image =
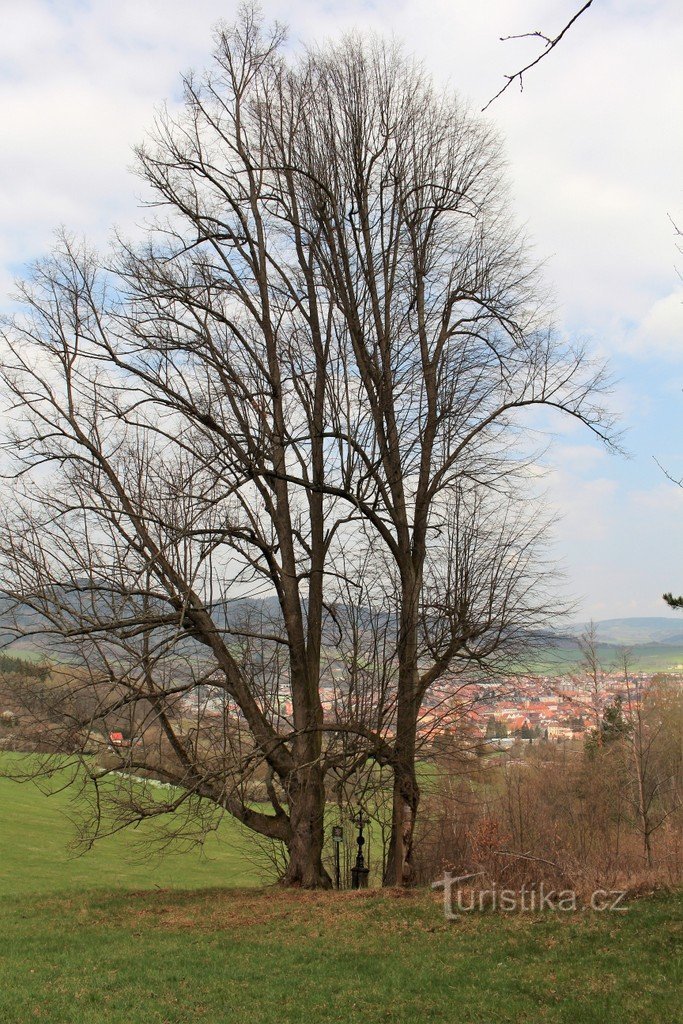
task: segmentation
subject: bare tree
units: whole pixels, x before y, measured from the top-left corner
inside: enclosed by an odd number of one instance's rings
[[[644,859],[647,867],[654,867],[652,837],[668,818],[680,808],[680,797],[677,792],[681,769],[680,741],[681,733],[681,696],[675,695],[673,722],[665,714],[666,696],[660,693],[649,694],[632,670],[632,654],[627,650],[621,653],[621,665],[626,693],[625,719],[628,725],[627,743],[631,761],[632,798],[636,827],[642,838]],[[667,788],[674,799],[666,800]]]
[[[418,70],[396,52],[353,40],[309,60],[305,86],[305,130],[299,159],[304,171],[297,179],[314,227],[316,261],[335,310],[347,377],[357,383],[361,400],[340,409],[334,437],[344,441],[355,488],[343,481],[344,492],[393,559],[398,586],[399,620],[396,730],[393,744],[394,822],[386,879],[400,884],[409,876],[412,829],[420,795],[414,772],[416,727],[424,694],[482,630],[454,590],[440,611],[449,625],[447,642],[426,666],[420,659],[421,618],[432,542],[443,531],[459,480],[503,491],[514,477],[515,444],[519,439],[514,414],[535,404],[562,409],[608,440],[609,420],[597,399],[605,383],[602,373],[589,365],[583,352],[564,347],[553,334],[520,233],[508,220],[499,144],[491,132],[448,96],[436,95]]]
[[[592,619],[578,639],[579,649],[581,653],[580,669],[584,688],[588,694],[583,705],[592,720],[596,744],[601,745],[602,739],[601,725],[604,706],[604,681],[605,671],[600,659],[598,631],[595,623]]]
[[[20,501],[6,511],[1,545],[10,597],[39,616],[40,627],[76,651],[97,697],[92,723],[132,707],[136,742],[125,755],[129,772],[152,767],[181,789],[172,806],[217,805],[288,848],[287,882],[313,886],[330,884],[322,863],[326,773],[374,760],[393,773],[392,832],[385,879],[400,885],[411,878],[412,835],[420,798],[415,768],[417,727],[426,693],[458,665],[484,661],[516,646],[549,612],[543,571],[531,570],[541,535],[518,510],[532,459],[521,412],[535,406],[564,411],[610,444],[612,426],[599,398],[606,384],[602,370],[556,336],[521,234],[508,218],[501,149],[495,136],[452,97],[436,93],[422,72],[394,47],[356,37],[285,61],[280,28],[266,34],[252,10],[244,9],[234,28],[219,30],[214,68],[202,78],[185,78],[185,106],[178,116],[162,110],[137,162],[157,213],[143,245],[119,243],[107,269],[66,239],[59,255],[40,264],[23,294],[25,311],[8,330],[5,379],[21,419],[10,440]],[[349,676],[328,722],[320,693],[328,640],[336,631]],[[221,728],[207,728],[203,693],[222,695]],[[249,777],[264,782],[272,809],[255,808],[244,783]],[[243,606],[246,596],[274,597],[271,615]],[[159,801],[141,806],[128,794],[134,816],[158,812]],[[361,566],[370,587],[348,600]],[[371,608],[367,635],[358,629],[362,607]],[[377,645],[370,660],[358,656],[370,636]],[[377,651],[392,641],[392,655],[377,665]]]

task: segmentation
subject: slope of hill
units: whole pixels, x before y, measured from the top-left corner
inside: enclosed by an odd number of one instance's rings
[[[623,647],[628,647],[632,654],[633,667],[643,671],[663,671],[683,666],[683,615],[677,616],[616,618],[595,621],[599,658],[606,669],[618,664]],[[547,672],[565,672],[582,660],[578,639],[588,626],[586,621],[559,626],[552,634],[534,637],[534,652],[529,654],[529,664],[519,668]],[[71,661],[66,646],[57,648],[55,638],[40,635],[36,630],[37,622],[34,613],[19,614],[18,628],[27,630],[31,635],[12,641],[7,603],[0,598],[0,647],[5,646],[8,653],[25,658],[48,657],[55,661]],[[272,624],[278,621],[279,609],[275,598],[237,598],[215,609],[216,622],[229,633],[235,626]],[[337,624],[330,619],[326,641],[331,646],[336,646]],[[368,613],[367,624],[379,614],[379,622],[383,619],[383,612]],[[336,606],[334,616],[343,618],[344,606]],[[364,613],[360,615],[360,624],[365,627]]]
[[[77,857],[72,845],[77,834],[71,820],[78,817],[78,807],[73,802],[77,788],[60,790],[60,779],[54,779],[52,795],[48,796],[32,782],[21,784],[5,777],[1,773],[20,769],[22,755],[3,752],[0,756],[0,901],[16,895],[73,892],[104,887],[111,889],[197,888],[215,886],[249,886],[273,879],[270,865],[254,842],[230,816],[226,816],[216,832],[209,833],[203,848],[175,849],[162,856],[145,842],[155,833],[153,822],[121,832],[97,842],[93,849]]]
[[[599,662],[605,671],[619,671],[622,665],[622,658],[624,647],[628,647],[630,657],[629,662],[632,671],[655,672],[680,671],[683,666],[683,641],[678,644],[657,643],[628,645],[609,643],[598,643],[596,651]],[[557,675],[576,671],[582,659],[582,654],[576,638],[565,637],[551,641],[545,650],[534,653],[531,657],[529,666],[523,666],[524,670],[551,675]]]
[[[618,645],[665,644],[683,645],[683,616],[669,617],[640,617],[599,620],[594,623],[599,642]],[[584,632],[589,622],[572,623],[561,631],[572,636],[577,636]]]

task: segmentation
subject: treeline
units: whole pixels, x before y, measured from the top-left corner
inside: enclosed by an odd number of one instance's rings
[[[5,654],[0,654],[0,675],[10,675],[27,677],[41,681],[45,680],[49,673],[49,666],[44,662],[37,663],[21,658]]]

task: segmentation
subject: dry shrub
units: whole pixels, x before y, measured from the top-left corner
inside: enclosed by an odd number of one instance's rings
[[[648,869],[636,811],[627,751],[615,745],[588,754],[580,744],[564,745],[542,743],[512,751],[508,758],[482,765],[476,778],[469,772],[459,777],[445,770],[422,806],[415,860],[419,880],[428,884],[447,870],[458,874],[481,873],[478,884],[516,889],[543,882],[546,887],[570,888],[583,895],[600,888],[621,888],[636,892],[677,885],[683,881],[683,824],[679,807],[661,808],[662,823],[652,835],[653,865]]]

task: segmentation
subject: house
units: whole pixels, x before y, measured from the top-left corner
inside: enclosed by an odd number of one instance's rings
[[[555,723],[549,723],[547,730],[548,739],[556,741],[571,740],[574,738],[574,733],[571,728]]]

